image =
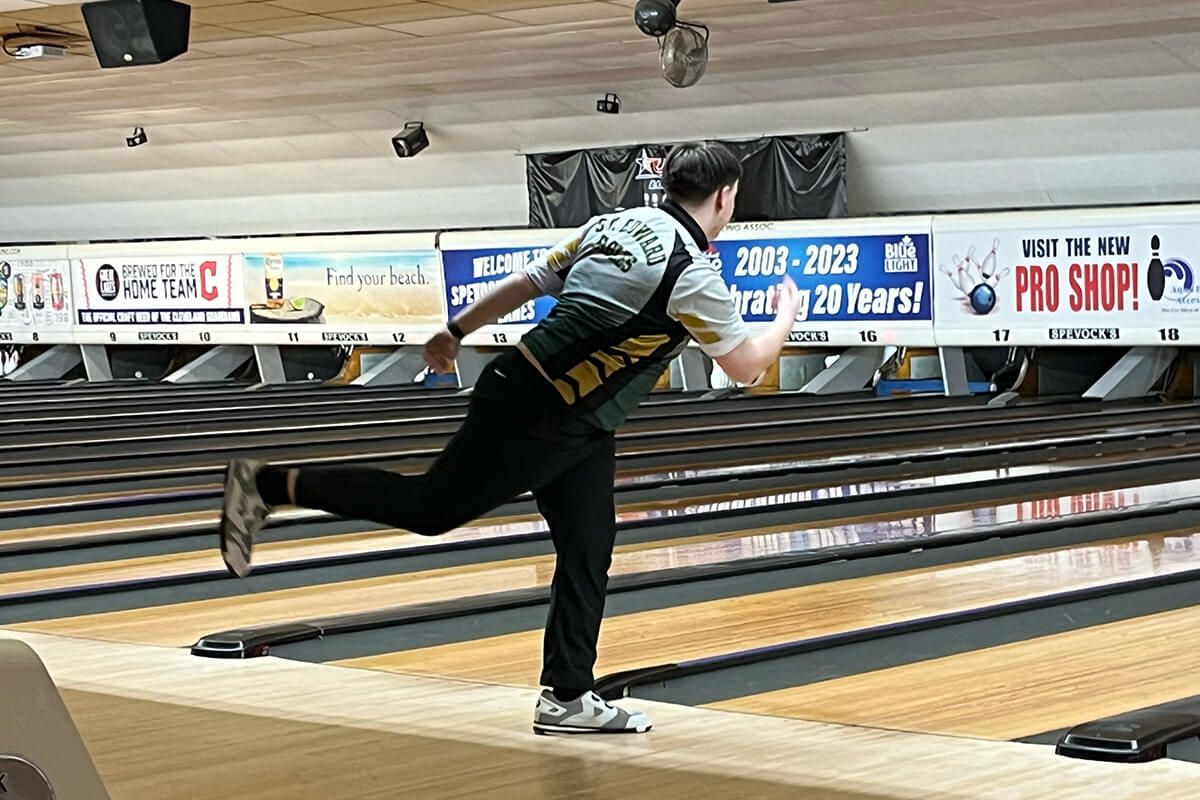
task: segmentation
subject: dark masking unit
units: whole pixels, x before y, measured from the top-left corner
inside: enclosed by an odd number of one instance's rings
[[[83,4],[81,9],[98,62],[102,68],[113,68],[161,64],[179,56],[188,51],[191,11],[190,5],[172,0],[102,0]]]

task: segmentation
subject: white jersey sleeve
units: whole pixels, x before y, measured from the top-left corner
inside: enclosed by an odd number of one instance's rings
[[[543,294],[557,298],[563,289],[566,276],[575,261],[590,222],[556,244],[543,255],[526,266],[526,274]]]
[[[711,358],[718,358],[729,353],[750,336],[748,327],[740,315],[730,291],[719,271],[707,260],[697,259],[680,274],[667,305],[667,314],[680,322],[698,343],[702,351]]]

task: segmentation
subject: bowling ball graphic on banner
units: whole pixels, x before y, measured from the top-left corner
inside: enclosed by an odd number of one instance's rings
[[[967,308],[977,315],[984,316],[995,310],[1000,296],[999,289],[1002,280],[1010,274],[1010,269],[997,270],[997,256],[999,248],[999,240],[995,240],[992,248],[982,260],[976,260],[974,245],[969,249],[965,258],[960,259],[956,253],[952,258],[952,268],[941,264],[939,270],[947,279],[949,285]]]

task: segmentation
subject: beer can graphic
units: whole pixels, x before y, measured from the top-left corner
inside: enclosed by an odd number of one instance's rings
[[[23,310],[26,308],[25,293],[25,279],[23,273],[16,273],[14,280],[14,305],[16,309]]]
[[[284,304],[284,258],[281,253],[264,254],[264,276],[268,308],[281,308]]]
[[[42,310],[45,306],[45,276],[40,273],[34,273],[32,280],[32,289],[31,296],[33,308],[37,310]]]
[[[60,311],[65,308],[65,296],[63,278],[61,272],[55,272],[50,275],[51,291],[51,301],[53,309]]]
[[[9,293],[9,285],[8,276],[0,272],[0,313],[7,306]]]

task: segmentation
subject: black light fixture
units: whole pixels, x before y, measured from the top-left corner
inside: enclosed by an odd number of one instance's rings
[[[649,36],[661,37],[667,34],[677,23],[676,10],[680,0],[638,0],[634,13],[634,19],[637,26],[643,33]]]
[[[148,137],[143,127],[140,126],[135,128],[132,135],[126,138],[127,147],[133,148],[144,144],[148,142]]]
[[[620,99],[616,93],[606,93],[603,98],[596,101],[596,110],[601,113],[612,114],[619,114],[621,106]]]
[[[412,157],[426,148],[430,144],[422,121],[407,123],[402,131],[392,138],[392,144],[397,156],[401,158]]]

